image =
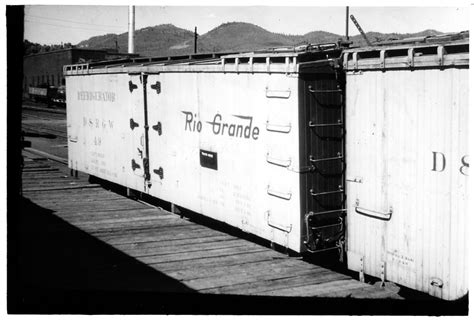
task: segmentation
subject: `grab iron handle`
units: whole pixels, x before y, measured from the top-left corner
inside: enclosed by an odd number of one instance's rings
[[[366,216],[370,217],[387,221],[391,219],[393,212],[393,208],[391,207],[390,206],[388,212],[381,212],[363,208],[358,206],[358,202],[357,200],[355,207],[356,214],[357,213]]]
[[[289,167],[291,164],[291,158],[289,159],[278,159],[270,156],[268,152],[266,158],[267,162],[278,166],[285,167]]]
[[[291,130],[291,124],[286,125],[272,124],[267,121],[266,124],[266,130],[269,131],[285,133],[289,133]]]
[[[276,197],[281,198],[286,200],[290,200],[292,195],[292,193],[288,192],[288,193],[276,191],[271,189],[269,185],[267,188],[267,194]]]
[[[265,88],[266,92],[266,97],[269,98],[283,98],[287,99],[290,98],[291,94],[291,89],[281,90],[272,90],[267,87]]]
[[[265,212],[267,221],[267,223],[269,226],[287,233],[290,233],[292,229],[292,225],[291,224],[288,226],[284,226],[280,224],[272,222],[271,222],[270,218],[271,214],[270,210],[269,210]]]

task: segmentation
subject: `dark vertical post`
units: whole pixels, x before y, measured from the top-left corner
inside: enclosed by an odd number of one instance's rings
[[[21,172],[23,160],[20,142],[21,138],[22,79],[23,69],[23,54],[24,6],[16,5],[7,5],[4,10],[6,17],[6,45],[5,49],[7,62],[5,66],[8,82],[6,89],[6,131],[7,135],[5,156],[7,165],[6,178],[7,185],[4,194],[6,198],[6,224],[8,237],[6,258],[7,268],[7,313],[25,313],[27,303],[23,299],[32,297],[32,291],[27,290],[28,275],[22,271],[26,257],[24,249],[28,242],[28,237],[25,233],[25,227],[34,207],[28,206],[29,201],[21,197],[22,189],[21,183],[22,179]]]
[[[349,6],[346,6],[346,40],[349,40],[349,36],[348,32],[349,28]]]
[[[197,39],[198,35],[197,34],[197,27],[195,27],[194,36],[194,52],[196,55],[197,51]]]

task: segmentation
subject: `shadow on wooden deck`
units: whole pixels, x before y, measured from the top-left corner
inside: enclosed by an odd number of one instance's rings
[[[454,303],[438,302],[433,306],[433,300],[381,300],[373,299],[277,297],[200,294],[172,278],[140,262],[73,226],[54,215],[51,210],[40,207],[25,198],[21,198],[19,210],[9,210],[8,243],[8,285],[7,302],[8,312],[12,314],[229,314],[234,315],[251,314],[284,315],[288,314],[333,315],[357,314],[390,315],[410,314],[435,315],[458,314],[463,315],[467,313],[467,302]]]
[[[104,243],[57,217],[49,210],[39,206],[22,197],[14,228],[9,229],[9,242],[14,241],[14,253],[8,253],[9,276],[8,309],[10,313],[114,313],[139,312],[142,306],[153,301],[156,312],[167,313],[165,308],[162,304],[164,295],[172,297],[175,293],[186,297],[194,291],[186,286]],[[17,238],[11,239],[12,234]],[[147,299],[143,300],[146,294]]]

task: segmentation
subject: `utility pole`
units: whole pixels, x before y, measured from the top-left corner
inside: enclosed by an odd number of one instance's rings
[[[197,52],[197,36],[198,38],[197,30],[197,26],[195,27],[194,36],[194,54],[198,53]]]
[[[346,41],[350,40],[349,39],[349,6],[346,6]]]
[[[133,54],[135,53],[134,42],[135,22],[135,6],[129,6],[129,18],[128,45],[128,53]]]

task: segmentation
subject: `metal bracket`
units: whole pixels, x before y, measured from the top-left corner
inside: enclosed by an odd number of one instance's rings
[[[432,286],[439,287],[437,288],[442,288],[443,286],[443,281],[441,279],[437,278],[433,278],[432,280],[431,278],[430,285]]]
[[[156,81],[156,83],[151,85],[151,89],[157,90],[156,91],[156,93],[159,94],[161,93],[161,83],[158,81]]]
[[[444,62],[444,57],[446,53],[446,48],[445,50],[444,46],[438,46],[437,49],[438,62],[439,66],[443,66]]]
[[[129,91],[132,92],[133,92],[133,90],[138,88],[138,85],[132,84],[134,83],[130,80],[128,84],[129,84]]]
[[[360,258],[359,275],[359,281],[365,283],[364,270],[364,258],[362,255]]]
[[[350,177],[346,178],[346,180],[347,182],[362,183],[363,180],[362,177],[355,176],[357,177]]]
[[[164,175],[163,168],[161,167],[158,168],[160,169],[155,169],[152,171],[160,177],[160,179],[162,179],[164,178]]]
[[[359,54],[357,52],[353,52],[352,55],[353,66],[355,67],[353,67],[356,71],[358,68],[358,64]]]
[[[410,48],[408,49],[407,62],[409,67],[412,68],[414,67],[414,59],[415,55],[414,55],[415,53],[414,48]]]
[[[386,52],[385,50],[381,50],[380,53],[380,67],[381,69],[385,69],[385,62],[386,56]]]
[[[135,169],[139,169],[140,167],[140,165],[138,163],[137,164],[133,158],[131,161],[131,166],[133,171],[135,171]]]
[[[158,122],[156,125],[152,126],[152,129],[157,131],[159,136],[161,136],[162,132],[162,127],[161,122]]]
[[[346,69],[348,68],[349,53],[347,52],[345,52],[343,56],[343,68]]]
[[[383,260],[381,263],[381,274],[380,279],[381,277],[381,282],[380,286],[381,288],[385,286],[385,280],[386,268],[386,264]]]
[[[304,215],[304,221],[306,229],[306,239],[302,242],[305,244],[307,251],[311,253],[315,253],[329,250],[338,249],[341,256],[343,245],[339,242],[341,234],[335,233],[332,237],[324,239],[321,238],[321,235],[315,235],[312,229],[321,230],[335,227],[339,227],[341,228],[340,232],[343,233],[343,221],[342,217],[337,218],[340,222],[323,225],[318,226],[310,227],[310,217],[316,217],[322,215],[329,215],[337,213],[341,214],[347,211],[344,208],[339,210],[335,210],[320,212],[310,212]],[[335,241],[337,246],[334,246],[318,248],[318,244],[322,241],[323,243],[328,241],[332,242]]]
[[[134,130],[134,128],[139,126],[139,124],[135,122],[133,118],[130,118],[130,126],[131,130]]]

